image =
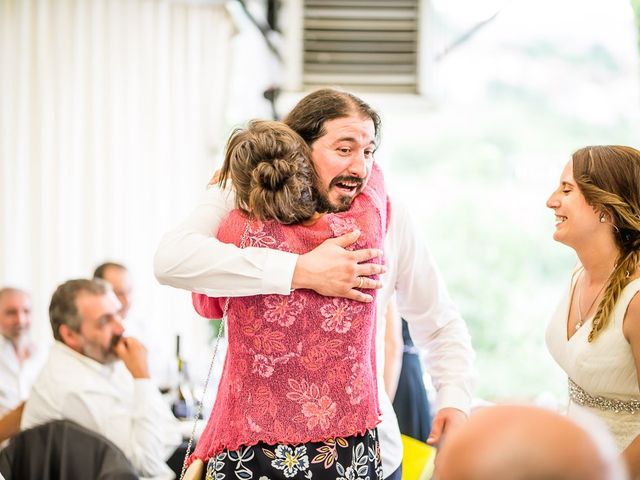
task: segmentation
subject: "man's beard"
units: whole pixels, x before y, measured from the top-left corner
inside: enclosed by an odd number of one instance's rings
[[[317,185],[316,190],[317,206],[318,212],[325,213],[336,213],[348,211],[355,197],[360,194],[364,180],[358,177],[348,176],[340,176],[333,179],[326,190]],[[332,188],[343,181],[356,182],[359,184],[354,195],[340,195],[336,201],[332,202],[329,196]]]
[[[2,335],[19,348],[24,345],[28,344],[30,341],[29,328],[12,328],[2,334]]]
[[[82,347],[82,354],[102,364],[109,364],[113,363],[119,359],[115,352],[114,348],[122,336],[117,335],[113,335],[108,348],[104,348],[103,346],[87,340]]]

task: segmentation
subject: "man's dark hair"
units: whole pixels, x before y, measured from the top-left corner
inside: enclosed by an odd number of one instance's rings
[[[52,297],[49,308],[49,315],[54,338],[59,341],[63,341],[59,331],[61,325],[66,325],[74,331],[79,332],[82,323],[82,319],[79,314],[76,304],[76,298],[80,292],[86,292],[95,295],[105,295],[112,289],[107,282],[101,279],[76,279],[67,281],[57,288]]]
[[[324,88],[313,92],[301,99],[285,118],[284,122],[301,136],[309,146],[325,134],[324,126],[325,122],[339,118],[346,117],[355,113],[370,118],[374,125],[376,143],[379,143],[381,126],[381,120],[378,114],[366,103],[361,99],[350,93],[328,88]]]
[[[114,268],[122,270],[128,270],[125,266],[121,264],[113,262],[105,262],[96,268],[93,274],[93,278],[97,278],[104,279],[105,277],[105,271],[110,268]]]

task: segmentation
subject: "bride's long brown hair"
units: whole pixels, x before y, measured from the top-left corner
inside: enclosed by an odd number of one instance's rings
[[[621,293],[638,267],[640,259],[640,151],[628,146],[592,146],[583,148],[575,152],[572,157],[574,177],[579,188],[588,203],[603,215],[613,226],[613,232],[619,252],[615,267],[609,278],[602,298],[595,315],[587,341],[592,342],[609,323],[610,316]]]

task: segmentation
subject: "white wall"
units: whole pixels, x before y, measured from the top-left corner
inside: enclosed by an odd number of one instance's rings
[[[184,331],[190,339],[207,338],[208,329],[192,310],[188,293],[159,286],[152,274],[152,258],[160,236],[192,208],[212,169],[226,136],[224,121],[229,83],[230,47],[235,27],[222,2],[199,3],[138,0],[71,1],[67,0],[0,0],[0,285],[19,285],[34,294],[34,336],[43,343],[51,338],[47,312],[49,299],[56,286],[67,279],[90,276],[95,266],[107,259],[124,262],[133,272],[138,299],[132,315],[144,319],[146,331],[154,337],[154,354],[172,354],[174,332]]]

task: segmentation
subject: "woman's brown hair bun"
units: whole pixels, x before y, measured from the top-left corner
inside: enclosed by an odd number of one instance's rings
[[[296,174],[297,170],[295,163],[280,159],[275,159],[271,161],[262,161],[256,166],[252,174],[253,184],[255,188],[262,188],[269,191],[275,192],[282,189],[291,178]]]
[[[248,215],[262,221],[273,220],[286,224],[300,223],[312,217],[317,210],[316,175],[310,159],[310,148],[298,134],[282,122],[254,120],[249,123],[246,128],[235,130],[228,141],[225,154],[225,160],[220,173],[220,183],[223,187],[229,179],[236,194],[236,207]]]

